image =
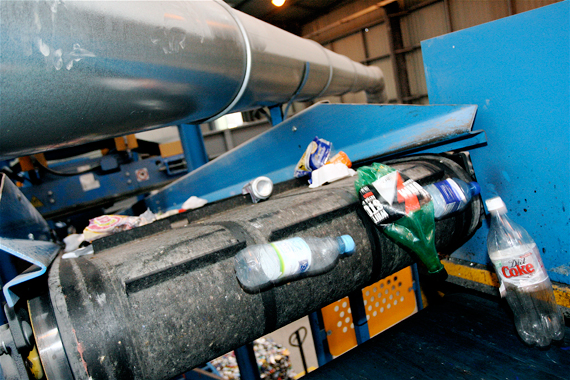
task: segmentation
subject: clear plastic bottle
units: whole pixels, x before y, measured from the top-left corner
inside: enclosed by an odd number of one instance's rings
[[[340,255],[349,255],[353,253],[355,246],[354,240],[348,234],[339,237],[313,238],[303,238],[297,237],[271,243],[250,246],[240,251],[235,258],[235,268],[238,279],[246,289],[256,289],[269,286],[274,283],[304,274],[315,274],[327,271],[335,265]]]
[[[460,179],[456,178],[451,178],[429,185],[423,187],[431,195],[434,206],[434,215],[435,219],[440,219],[456,211],[462,210],[470,201],[474,197],[480,193],[480,185],[476,182],[467,183]]]
[[[492,216],[491,224],[487,244],[488,252],[501,283],[501,295],[506,297],[514,315],[516,328],[521,339],[530,346],[546,347],[554,340],[561,340],[564,336],[564,320],[562,314],[557,305],[550,280],[542,262],[537,246],[525,229],[514,222],[506,215],[507,209],[501,198],[496,197],[486,201],[487,208]]]

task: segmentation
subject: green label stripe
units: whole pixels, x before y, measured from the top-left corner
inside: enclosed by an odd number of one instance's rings
[[[281,273],[280,278],[284,273],[284,263],[283,258],[281,253],[277,247],[274,243],[270,243],[270,244],[274,249],[276,252],[280,262],[280,269]]]

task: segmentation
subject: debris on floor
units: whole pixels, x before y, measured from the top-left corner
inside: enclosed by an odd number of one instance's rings
[[[260,338],[254,342],[254,351],[260,374],[261,379],[276,380],[285,380],[294,379],[296,375],[292,368],[292,364],[289,357],[289,351],[278,343],[266,338]],[[234,352],[230,352],[220,357],[215,359],[211,362],[224,377],[229,380],[235,380],[240,379],[240,374]]]

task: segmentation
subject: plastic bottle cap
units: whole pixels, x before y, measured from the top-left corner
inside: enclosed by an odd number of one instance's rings
[[[344,254],[346,255],[350,255],[354,253],[355,247],[355,243],[353,239],[350,235],[343,235],[339,237],[343,240],[343,241],[345,245],[345,250]]]
[[[474,182],[470,182],[469,185],[473,196],[480,194],[481,189],[479,184],[477,182],[473,181]]]
[[[488,199],[485,201],[488,211],[491,213],[497,212],[498,213],[506,213],[507,211],[506,205],[504,203],[500,197],[493,197],[495,198]]]

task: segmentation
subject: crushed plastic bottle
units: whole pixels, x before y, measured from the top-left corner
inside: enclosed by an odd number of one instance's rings
[[[488,252],[497,274],[501,282],[501,295],[505,296],[514,314],[516,328],[519,335],[524,342],[531,346],[546,347],[554,340],[561,340],[564,336],[564,320],[562,314],[557,305],[553,292],[551,283],[541,258],[536,244],[524,228],[512,221],[507,215],[507,208],[499,196],[486,201],[487,208],[492,216],[491,224],[487,244]]]
[[[435,225],[433,211],[433,203],[429,193],[417,183],[403,174],[386,165],[374,162],[371,166],[363,166],[358,169],[358,178],[355,182],[355,187],[361,201],[362,207],[377,227],[392,240],[408,248],[425,264],[432,281],[444,281],[447,277],[447,273],[439,258],[435,245]]]
[[[480,193],[480,185],[476,182],[467,183],[460,179],[456,178],[450,178],[448,179],[425,186],[423,187],[430,195],[432,199],[434,207],[434,217],[438,220],[450,214],[464,209],[471,199]]]
[[[238,280],[247,289],[254,290],[267,287],[273,284],[305,274],[314,274],[323,273],[331,269],[337,263],[339,256],[350,255],[354,252],[355,244],[351,236],[344,235],[339,237],[314,238],[310,237],[305,238],[297,237],[271,243],[250,246],[240,251],[235,258],[235,268]]]

